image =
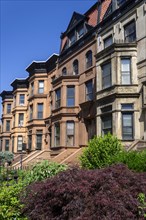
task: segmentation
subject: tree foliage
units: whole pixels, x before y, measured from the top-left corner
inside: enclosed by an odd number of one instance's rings
[[[116,138],[118,137],[113,136],[109,133],[103,137],[101,136],[98,137],[96,136],[92,139],[89,141],[88,146],[84,151],[80,158],[81,164],[82,167],[90,169],[101,168],[109,165],[113,163],[113,158],[122,150],[122,146],[121,142]]]
[[[33,183],[27,187],[26,193],[21,199],[25,204],[23,212],[29,219],[34,220],[43,220],[41,219],[50,220],[86,220],[84,219],[92,220],[96,219],[101,220],[108,219],[117,220],[123,220],[127,219],[131,220],[144,220],[143,215],[140,215],[138,207],[141,205],[138,200],[138,195],[141,193],[146,193],[146,173],[136,173],[129,170],[125,165],[120,164],[118,165],[113,165],[107,168],[101,169],[89,170],[73,168],[63,172],[52,178],[42,182]]]

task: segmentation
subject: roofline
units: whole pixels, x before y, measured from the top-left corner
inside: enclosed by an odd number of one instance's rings
[[[26,72],[28,68],[34,63],[44,63],[48,61],[51,57],[55,55],[58,56],[60,55],[56,53],[53,53],[52,55],[47,58],[47,59],[43,61],[38,61],[34,60],[25,68]]]

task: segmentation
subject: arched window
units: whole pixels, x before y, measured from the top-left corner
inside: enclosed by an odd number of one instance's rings
[[[62,76],[67,75],[67,70],[65,66],[62,70],[62,75],[64,75]]]
[[[88,67],[92,66],[92,51],[91,50],[87,52],[86,55],[86,68],[90,68]]]
[[[74,60],[73,65],[73,75],[78,75],[78,60],[76,60],[78,59]]]

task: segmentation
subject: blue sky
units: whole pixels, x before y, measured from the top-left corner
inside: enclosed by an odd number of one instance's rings
[[[10,85],[12,81],[16,78],[25,78],[28,76],[25,70],[28,65],[34,60],[46,60],[53,53],[59,53],[60,43],[60,34],[65,31],[68,25],[74,11],[81,13],[85,13],[97,0],[47,0],[0,0],[0,11],[1,9],[0,25],[1,29],[0,30],[0,92],[4,90],[11,90],[12,88]],[[0,114],[1,112],[1,106],[0,108]]]

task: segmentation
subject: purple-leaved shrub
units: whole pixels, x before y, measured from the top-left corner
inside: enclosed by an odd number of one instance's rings
[[[124,164],[117,164],[109,167],[97,170],[87,170],[76,168],[69,169],[60,173],[54,177],[41,182],[34,183],[27,187],[26,192],[21,198],[21,200],[25,205],[23,212],[30,220],[138,220],[142,220],[145,218],[139,215],[138,205],[139,207],[138,197],[139,193],[146,193],[146,173],[137,173],[130,171]]]

